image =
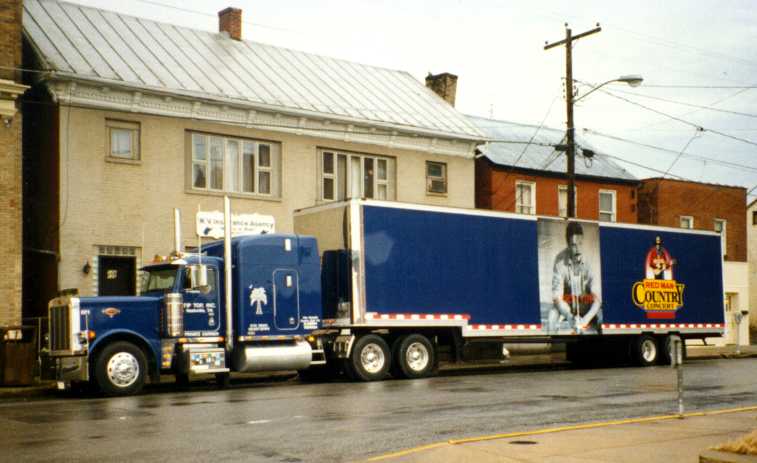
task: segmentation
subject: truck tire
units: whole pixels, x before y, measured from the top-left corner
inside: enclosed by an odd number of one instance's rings
[[[215,373],[215,380],[217,388],[221,389],[225,389],[230,387],[230,373],[226,372],[222,373]]]
[[[142,389],[147,371],[145,355],[140,348],[131,343],[123,341],[118,341],[104,347],[97,356],[95,363],[95,378],[98,386],[105,395],[112,396],[122,396],[136,394]]]
[[[672,338],[681,338],[677,335],[667,335],[662,339],[660,344],[662,348],[659,356],[660,358],[659,363],[662,365],[670,365],[671,361],[672,353]],[[686,344],[682,339],[683,358],[684,362],[686,358]]]
[[[391,363],[391,353],[388,345],[380,336],[373,334],[368,334],[358,338],[353,345],[350,357],[346,363],[347,372],[349,377],[355,380],[366,381],[377,381],[385,378],[389,370]]]
[[[412,379],[425,377],[431,375],[434,370],[436,358],[434,346],[426,337],[420,334],[411,334],[399,338],[393,345],[393,357],[392,372],[395,377]]]
[[[660,353],[658,342],[653,336],[647,335],[639,335],[632,344],[634,357],[638,365],[646,367],[651,366],[657,363]]]

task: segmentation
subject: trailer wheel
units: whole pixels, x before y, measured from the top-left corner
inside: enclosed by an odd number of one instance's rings
[[[410,379],[426,377],[432,373],[435,363],[435,351],[433,345],[425,336],[418,334],[410,334],[400,338],[393,344],[393,366],[392,371],[396,376]]]
[[[353,345],[350,357],[346,364],[348,371],[348,375],[355,380],[366,381],[374,381],[381,380],[385,378],[389,370],[391,362],[391,355],[389,347],[382,337],[372,334],[368,334],[357,339]]]
[[[650,366],[656,364],[660,353],[659,348],[657,341],[654,337],[647,335],[640,335],[633,344],[635,357],[637,362],[640,366]]]
[[[98,355],[95,362],[95,377],[100,390],[105,394],[111,396],[124,396],[138,393],[144,385],[147,368],[145,356],[140,348],[128,342],[120,341],[106,346]]]

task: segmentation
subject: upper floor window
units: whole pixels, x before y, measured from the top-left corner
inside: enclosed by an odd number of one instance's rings
[[[525,214],[536,214],[535,201],[535,194],[536,186],[534,182],[516,181],[516,203],[515,212]]]
[[[350,198],[366,198],[386,200],[395,200],[395,182],[394,178],[395,160],[391,158],[358,154],[331,150],[320,150],[321,199],[326,201],[339,200]]]
[[[724,257],[727,253],[727,221],[723,219],[714,219],[714,230],[721,235],[721,250]]]
[[[691,216],[680,216],[680,228],[689,229],[693,229],[694,227],[694,218]]]
[[[616,190],[599,190],[599,220],[604,221],[615,222],[617,219],[616,212],[617,208],[616,197]]]
[[[752,219],[753,225],[757,225],[757,211],[752,211]]]
[[[276,143],[211,135],[191,133],[191,189],[251,194],[274,197],[280,196],[279,188],[280,168],[280,145]]]
[[[426,188],[427,193],[446,194],[447,192],[447,164],[440,162],[426,161]]]
[[[568,207],[568,185],[558,185],[558,210],[559,216],[563,217],[567,217]],[[573,216],[576,216],[577,203],[578,201],[577,190],[574,186],[574,199]]]
[[[113,120],[108,119],[106,122],[108,144],[107,153],[108,157],[112,158],[130,160],[140,160],[140,126],[138,122],[133,122]]]

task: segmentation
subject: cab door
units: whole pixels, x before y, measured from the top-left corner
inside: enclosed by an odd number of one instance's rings
[[[187,336],[199,336],[215,334],[219,333],[220,316],[218,298],[219,278],[217,268],[208,264],[208,286],[202,289],[189,289],[188,278],[184,277],[185,285],[183,297],[184,301],[184,329]]]
[[[273,272],[273,299],[274,321],[275,328],[282,330],[293,330],[299,327],[300,314],[299,299],[299,276],[297,270],[287,269],[278,269]]]

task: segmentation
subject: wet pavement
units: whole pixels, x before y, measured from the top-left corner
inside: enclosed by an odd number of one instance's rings
[[[268,462],[353,461],[405,448],[452,439],[569,424],[663,414],[675,412],[675,373],[670,367],[593,369],[583,370],[558,365],[541,367],[495,368],[464,373],[446,372],[443,376],[423,380],[364,383],[335,382],[320,384],[303,384],[289,377],[238,383],[228,390],[215,390],[209,385],[198,384],[186,393],[166,384],[139,396],[124,398],[45,398],[0,401],[0,461],[208,461],[261,461]],[[693,360],[685,366],[686,411],[757,405],[757,359],[717,360]]]

